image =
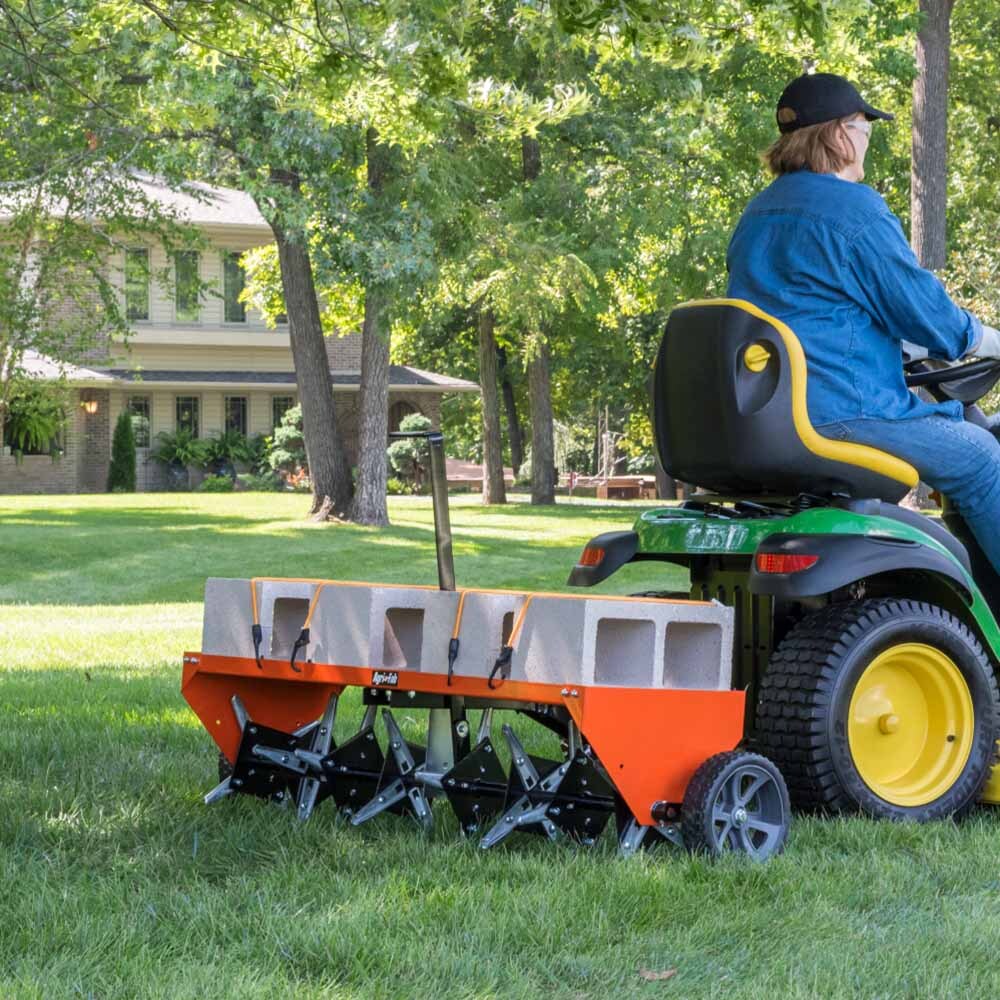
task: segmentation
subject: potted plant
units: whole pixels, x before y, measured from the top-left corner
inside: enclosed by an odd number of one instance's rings
[[[203,466],[206,462],[206,443],[197,438],[186,428],[180,428],[174,432],[160,432],[157,436],[157,445],[153,457],[167,467],[168,480],[171,488],[177,490],[190,490],[190,482],[189,467]]]
[[[211,474],[227,476],[233,480],[236,476],[236,463],[249,463],[253,456],[246,436],[236,430],[230,430],[219,433],[204,443],[204,461]]]
[[[44,385],[29,384],[19,388],[11,403],[4,430],[4,443],[15,457],[19,458],[26,454],[50,454],[55,458],[62,454],[58,439],[66,420],[63,394]]]

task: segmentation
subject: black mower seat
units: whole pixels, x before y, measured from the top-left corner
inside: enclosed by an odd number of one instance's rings
[[[657,358],[654,385],[654,422],[659,455],[664,469],[673,477],[724,495],[789,496],[805,493],[823,497],[877,498],[894,504],[918,483],[918,474],[911,464],[872,447],[821,437],[810,422],[806,406],[806,362],[801,343],[788,326],[743,299],[692,301],[672,310]]]

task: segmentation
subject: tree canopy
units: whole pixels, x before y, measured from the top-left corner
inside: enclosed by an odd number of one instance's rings
[[[337,443],[334,409],[311,402],[331,393],[322,378],[302,393],[305,448],[337,511],[379,524],[384,517],[385,465],[382,455],[388,360],[479,379],[484,314],[498,355],[507,460],[527,457],[519,439],[549,398],[555,437],[550,463],[591,472],[599,454],[598,427],[610,425],[631,469],[653,468],[647,403],[649,371],[666,315],[677,302],[723,290],[727,239],[745,203],[767,182],[758,155],[774,137],[773,107],[785,81],[810,68],[841,72],[860,83],[869,101],[896,111],[896,123],[875,129],[867,177],[905,222],[909,219],[910,108],[918,14],[917,0],[561,0],[475,4],[292,0],[26,2],[0,1],[7,30],[0,41],[0,193],[23,204],[0,261],[0,360],[28,342],[63,357],[84,350],[36,319],[45,296],[25,290],[48,266],[98,281],[103,295],[94,320],[128,334],[99,250],[131,226],[126,191],[131,169],[152,170],[172,180],[203,179],[249,191],[275,229],[277,245],[248,257],[248,297],[271,317],[288,310],[303,369],[316,366],[322,336],[364,329],[362,454],[378,456],[359,470],[357,498]],[[949,278],[955,293],[997,323],[996,180],[1000,142],[1000,106],[995,85],[1000,14],[988,0],[961,0],[952,19]],[[451,453],[482,458],[480,402],[465,396],[448,401],[443,417]],[[29,209],[42,196],[85,208],[56,223]],[[15,257],[28,233],[51,250],[40,269]],[[112,227],[78,226],[71,220],[94,216],[94,197]]]

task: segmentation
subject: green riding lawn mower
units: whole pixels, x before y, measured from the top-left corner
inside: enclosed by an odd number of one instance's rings
[[[574,586],[593,586],[632,561],[660,561],[685,567],[691,576],[689,592],[652,592],[649,597],[715,599],[735,610],[733,687],[747,690],[746,745],[778,764],[794,805],[807,810],[860,811],[876,817],[922,821],[964,814],[980,801],[1000,803],[1000,769],[993,778],[1000,721],[997,674],[1000,664],[1000,581],[961,518],[945,499],[940,521],[897,505],[918,480],[911,465],[874,448],[822,438],[810,424],[806,408],[806,362],[801,345],[789,327],[742,300],[712,300],[679,306],[670,317],[655,369],[654,418],[659,456],[667,473],[701,489],[681,506],[644,512],[632,531],[603,534],[589,543],[569,579]],[[933,370],[920,363],[908,366],[907,384],[965,404],[967,420],[987,425],[976,403],[1000,378],[1000,362],[990,360]]]

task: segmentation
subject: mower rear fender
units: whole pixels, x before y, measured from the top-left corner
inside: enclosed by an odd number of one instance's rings
[[[596,536],[587,543],[569,577],[566,585],[576,587],[590,587],[602,582],[635,557],[638,550],[639,538],[635,530],[609,532]]]
[[[914,540],[889,535],[813,534],[776,533],[767,537],[758,547],[751,567],[749,585],[752,593],[793,600],[826,595],[861,580],[892,572],[913,571],[942,578],[956,590],[968,606],[973,604],[975,586],[965,569],[950,555]],[[782,556],[791,571],[781,572]]]

